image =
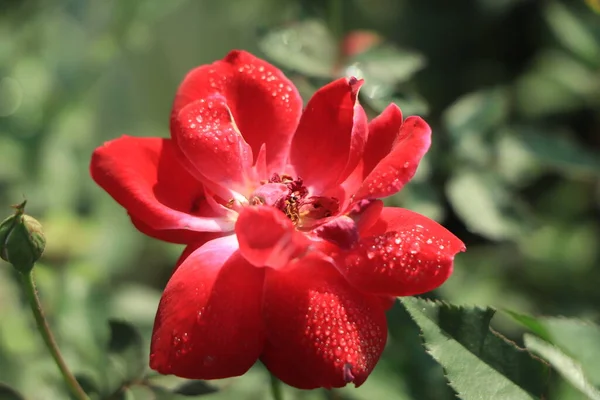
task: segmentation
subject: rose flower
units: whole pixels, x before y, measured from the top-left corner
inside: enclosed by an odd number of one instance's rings
[[[243,375],[259,358],[276,377],[297,388],[340,387],[352,381],[357,387],[365,381],[380,357],[388,337],[385,313],[396,297],[425,293],[441,285],[451,274],[455,254],[466,249],[461,241],[435,221],[403,208],[385,207],[380,199],[397,193],[412,177],[430,145],[431,128],[419,117],[404,118],[399,108],[392,103],[370,123],[357,98],[362,79],[341,78],[319,89],[304,107],[296,88],[277,68],[244,51],[232,51],[223,60],[196,68],[187,75],[176,93],[170,120],[171,139],[122,136],[96,149],[91,160],[92,178],[127,210],[134,225],[143,233],[161,240],[187,245],[163,293],[156,316],[151,347],[150,366],[161,373],[196,379],[214,379]]]

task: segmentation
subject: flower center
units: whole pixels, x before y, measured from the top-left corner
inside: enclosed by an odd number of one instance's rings
[[[299,228],[306,228],[310,229],[318,224],[320,220],[336,214],[339,210],[339,202],[336,198],[320,196],[310,196],[308,189],[303,185],[303,180],[299,177],[295,179],[288,175],[284,175],[274,174],[268,181],[263,183],[252,195],[249,200],[251,205],[255,205],[262,204],[272,206],[279,209]]]

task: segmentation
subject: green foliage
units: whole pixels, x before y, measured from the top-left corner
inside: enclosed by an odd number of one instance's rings
[[[567,355],[558,348],[532,335],[525,335],[525,345],[532,352],[537,354],[546,360],[569,382],[583,394],[592,400],[596,400],[600,399],[600,391],[595,388],[589,381],[584,372],[580,364],[572,358]]]
[[[520,234],[520,226],[522,219],[517,217],[517,211],[514,204],[514,199],[504,185],[498,179],[496,175],[482,173],[478,171],[465,169],[464,171],[457,171],[447,184],[447,195],[456,212],[462,219],[470,231],[494,240],[509,239],[517,239]]]
[[[124,383],[133,382],[141,378],[145,370],[146,361],[144,355],[143,343],[140,333],[131,325],[125,321],[109,320],[110,330],[110,338],[107,350],[109,360],[111,365],[108,370],[118,374],[119,382]]]
[[[415,298],[402,298],[402,303],[421,330],[426,347],[430,355],[443,366],[451,386],[456,390],[461,399],[503,398],[510,399],[531,399],[542,398],[548,383],[548,372],[546,366],[522,349],[517,348],[514,344],[490,329],[490,322],[496,311],[490,308],[485,309],[454,306],[426,301]]]
[[[590,322],[572,319],[555,317],[541,317],[535,318],[510,311],[507,313],[542,339],[536,339],[530,335],[528,340],[536,349],[540,349],[538,353],[542,352],[546,353],[547,346],[538,340],[543,340],[550,343],[567,354],[563,356],[555,355],[560,358],[572,357],[586,373],[592,385],[600,387],[600,327]],[[554,351],[549,352],[554,356]],[[544,354],[539,354],[545,358]]]
[[[277,64],[285,68],[314,77],[323,78],[328,78],[332,77],[338,51],[334,39],[324,24],[316,20],[307,20],[281,29],[269,31],[259,43],[262,51]]]
[[[562,173],[569,175],[588,177],[600,176],[600,152],[591,150],[581,146],[564,135],[552,132],[542,132],[531,129],[521,129],[519,137],[522,147],[529,152],[542,163],[551,167]]]

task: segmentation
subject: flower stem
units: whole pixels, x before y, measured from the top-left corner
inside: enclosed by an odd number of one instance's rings
[[[272,396],[274,400],[283,400],[283,396],[282,385],[281,381],[272,374],[270,374],[270,383]]]
[[[69,369],[61,355],[56,342],[45,318],[43,312],[36,289],[32,271],[20,274],[22,279],[23,288],[27,297],[36,322],[37,327],[47,347],[59,369],[68,388],[77,400],[90,400]]]

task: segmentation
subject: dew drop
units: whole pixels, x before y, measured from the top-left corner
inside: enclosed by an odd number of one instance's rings
[[[342,349],[339,345],[338,347],[336,347],[334,351],[334,355],[337,357],[340,357],[342,354]]]
[[[413,254],[417,254],[420,250],[420,246],[418,242],[413,242],[410,247],[410,253]]]

